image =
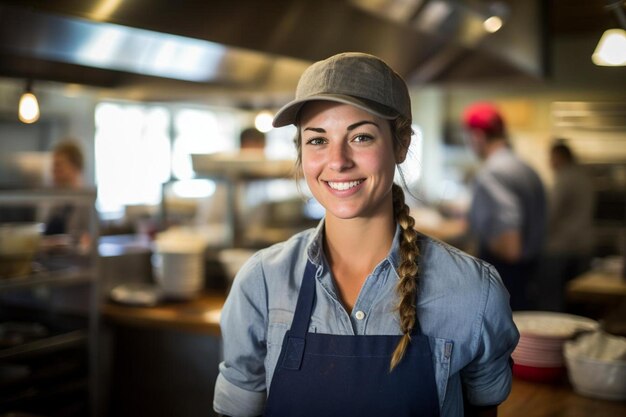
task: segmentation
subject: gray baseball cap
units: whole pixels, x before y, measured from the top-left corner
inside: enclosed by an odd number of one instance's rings
[[[393,119],[400,116],[412,121],[410,99],[406,83],[397,73],[382,60],[375,56],[363,53],[350,52],[338,54],[313,64],[304,71],[297,85],[295,99],[281,108],[276,114],[273,121],[273,127],[279,127],[296,123],[299,112],[303,105],[310,101],[317,100],[331,101],[353,105],[375,115],[388,119]]]

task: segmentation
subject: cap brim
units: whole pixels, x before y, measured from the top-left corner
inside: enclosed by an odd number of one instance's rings
[[[329,101],[352,105],[377,116],[387,119],[394,119],[399,116],[396,111],[388,107],[368,100],[346,95],[336,94],[318,94],[301,99],[292,101],[281,108],[275,115],[272,123],[274,127],[280,127],[292,124],[296,124],[299,112],[304,105],[311,101]]]

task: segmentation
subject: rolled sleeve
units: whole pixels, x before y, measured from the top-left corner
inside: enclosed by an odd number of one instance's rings
[[[215,387],[214,401],[213,406],[215,411],[220,414],[239,417],[252,417],[262,415],[266,397],[265,392],[259,392],[249,391],[241,388],[236,385],[231,383],[220,373],[218,376]]]
[[[497,272],[493,267],[489,266],[487,270],[489,286],[483,313],[480,318],[480,330],[476,345],[476,353],[474,358],[462,372],[466,398],[472,405],[479,406],[497,405],[504,401],[510,393],[512,378],[510,357],[519,339],[519,333],[513,321],[508,301],[508,295]]]
[[[219,366],[220,373],[216,382],[213,405],[216,412],[235,417],[254,416],[262,414],[266,396],[266,378],[265,369],[267,322],[267,295],[260,258],[254,255],[242,268],[236,277],[223,309],[221,319],[221,327],[223,346],[223,360]]]

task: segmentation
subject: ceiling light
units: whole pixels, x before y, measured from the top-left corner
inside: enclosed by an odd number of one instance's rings
[[[490,33],[494,33],[496,32],[502,27],[503,23],[502,19],[498,16],[493,15],[495,16],[491,16],[484,20],[483,25],[484,29],[488,32]]]
[[[18,116],[20,121],[28,124],[36,122],[39,118],[40,114],[39,106],[37,98],[32,91],[32,82],[28,80],[26,88],[20,99],[19,104]]]
[[[595,65],[602,66],[626,66],[626,31],[622,29],[609,29],[604,32],[592,56],[592,60]]]
[[[626,14],[623,5],[623,0],[607,0],[607,4],[605,8],[614,12],[621,27],[609,29],[604,32],[598,43],[592,55],[592,60],[595,65],[602,66],[626,66]]]
[[[273,129],[272,123],[274,115],[268,111],[260,111],[255,118],[255,125],[256,129],[264,133],[266,133]]]

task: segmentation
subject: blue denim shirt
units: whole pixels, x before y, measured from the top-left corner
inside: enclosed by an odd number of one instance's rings
[[[388,256],[367,277],[350,316],[341,303],[324,256],[322,242],[323,220],[318,227],[298,234],[288,240],[257,252],[238,273],[222,311],[221,323],[224,361],[219,364],[220,373],[215,386],[214,409],[219,413],[234,416],[256,416],[262,414],[284,335],[290,327],[308,257],[317,267],[316,302],[310,323],[309,332],[348,335],[401,335],[396,309],[397,302],[396,285],[399,278],[396,271],[399,260],[399,227]],[[504,401],[509,393],[512,379],[509,358],[519,338],[508,303],[508,295],[495,269],[488,264],[434,239],[420,234],[420,268],[417,310],[422,331],[430,338],[441,416],[463,416],[462,385],[469,401],[475,405],[493,405]]]

